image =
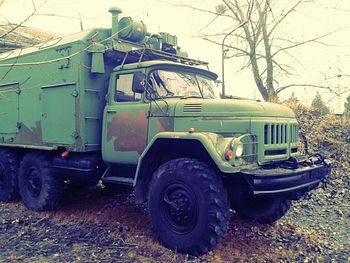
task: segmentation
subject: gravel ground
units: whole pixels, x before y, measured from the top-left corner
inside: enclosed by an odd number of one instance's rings
[[[321,190],[317,190],[310,199],[299,201],[290,211],[284,219],[289,223],[315,234],[323,239],[322,245],[318,249],[319,253],[316,258],[320,261],[329,262],[350,262],[350,235],[349,231],[350,227],[350,196],[348,191],[345,197],[344,192],[333,190],[325,191]]]
[[[198,258],[194,258],[171,251],[165,248],[158,243],[150,228],[145,207],[134,205],[133,198],[128,188],[115,194],[98,188],[76,191],[68,191],[59,209],[52,212],[37,213],[27,210],[21,202],[8,204],[0,203],[0,262],[152,262],[156,261],[163,262],[241,262],[245,261],[262,262],[288,262],[292,261],[305,262],[350,262],[350,237],[348,232],[350,228],[349,189],[347,182],[341,182],[343,187],[332,185],[325,190],[319,189],[306,199],[294,203],[293,207],[284,218],[272,225],[262,225],[252,222],[247,222],[240,219],[232,212],[229,232],[216,249],[208,254]]]

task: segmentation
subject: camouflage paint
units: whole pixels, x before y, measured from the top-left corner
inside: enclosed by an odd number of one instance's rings
[[[28,128],[24,123],[19,123],[18,128],[18,132],[13,142],[13,143],[18,144],[24,144],[28,142],[30,142],[35,145],[39,145],[43,143],[42,134],[42,130],[41,121],[36,121],[35,125],[36,126],[32,128]]]
[[[144,148],[151,146],[155,139],[162,135],[173,139],[177,136],[182,138],[199,140],[216,161],[222,171],[231,171],[227,162],[221,157],[228,138],[233,138],[249,132],[257,136],[259,143],[258,151],[260,164],[288,158],[293,155],[289,149],[296,146],[296,142],[291,140],[289,132],[296,122],[293,112],[286,107],[274,104],[245,100],[167,99],[167,103],[161,100],[152,103],[148,101],[113,103],[115,83],[113,79],[117,73],[149,72],[161,68],[169,70],[195,71],[215,80],[217,74],[201,69],[168,61],[155,60],[138,63],[131,63],[119,66],[123,59],[123,51],[132,51],[142,46],[122,41],[109,40],[110,29],[92,29],[29,48],[15,51],[4,59],[0,59],[0,99],[0,117],[3,121],[0,126],[0,146],[11,144],[22,147],[35,147],[45,149],[54,149],[58,147],[64,147],[73,151],[84,152],[101,150],[106,162],[137,164],[140,157],[145,154]],[[283,123],[288,125],[288,144],[264,144],[264,127],[268,123]],[[105,45],[104,68],[91,73],[92,58],[89,52],[92,42],[92,36]],[[277,150],[283,147],[287,149],[285,156],[264,156],[265,150]],[[47,103],[46,94],[50,89],[58,91],[51,98],[57,98],[58,104]],[[185,104],[194,104],[199,105],[196,110],[192,110]],[[194,128],[196,132],[190,136],[187,132],[189,128]],[[102,57],[98,56],[99,64],[103,63]],[[109,99],[107,105],[105,100],[107,93]],[[109,91],[107,81],[110,77]],[[8,93],[8,101],[4,92]]]
[[[110,102],[106,107],[104,113],[103,135],[102,140],[103,144],[102,151],[103,159],[108,163],[112,163],[137,164],[139,158],[147,144],[148,127],[149,123],[148,118],[150,104],[141,101],[135,102],[114,102],[114,94],[110,96]],[[113,91],[114,93],[115,82],[114,84],[115,77],[111,77],[111,81],[110,86],[113,87]]]
[[[107,123],[107,144],[113,139],[114,151],[118,152],[133,151],[137,151],[140,155],[143,151],[147,143],[147,129],[148,125],[147,114],[141,111],[137,116],[132,116],[129,112],[125,112],[117,113],[111,122]]]
[[[160,132],[170,131],[174,131],[175,127],[175,119],[173,115],[176,104],[177,101],[171,100],[167,100],[167,104],[163,101],[151,102],[150,109],[150,114],[148,132],[148,142],[152,140],[152,138]]]

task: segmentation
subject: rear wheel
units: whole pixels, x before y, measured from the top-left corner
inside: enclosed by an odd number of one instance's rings
[[[62,195],[62,190],[63,182],[60,177],[55,177],[50,166],[50,162],[47,156],[41,153],[28,153],[23,159],[20,166],[19,181],[20,194],[26,207],[35,211],[41,211],[52,210],[57,207]]]
[[[278,220],[286,214],[289,209],[292,201],[278,198],[274,198],[263,196],[258,197],[256,196],[246,196],[241,199],[232,201],[234,210],[236,210],[236,213],[241,217],[248,220],[254,220],[260,223],[265,224],[270,224]]]
[[[149,201],[149,214],[153,229],[162,243],[169,248],[184,253],[188,253],[194,255],[199,255],[208,252],[220,241],[227,230],[229,221],[229,205],[226,191],[223,187],[222,182],[210,168],[205,164],[197,160],[188,158],[180,158],[168,162],[159,167],[153,176],[150,186],[148,199]]]
[[[12,201],[17,200],[19,196],[18,183],[18,159],[16,155],[12,152],[7,150],[0,150],[0,201],[8,202]]]

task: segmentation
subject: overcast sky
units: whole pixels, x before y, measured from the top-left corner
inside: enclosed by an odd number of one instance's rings
[[[221,48],[197,37],[200,33],[213,32],[219,28],[227,27],[226,22],[219,20],[210,27],[203,31],[203,27],[214,17],[207,14],[185,8],[173,7],[161,1],[153,0],[113,0],[88,1],[78,0],[47,0],[37,14],[54,14],[59,16],[34,16],[25,25],[34,27],[58,34],[68,34],[80,31],[79,15],[81,15],[84,29],[100,27],[110,27],[110,15],[108,11],[109,7],[117,5],[122,8],[123,12],[122,16],[130,16],[135,20],[142,20],[146,25],[149,32],[163,31],[178,35],[178,44],[194,58],[209,61],[211,70],[221,75]],[[295,53],[300,63],[285,61],[293,64],[297,70],[297,74],[293,78],[285,80],[285,84],[294,83],[305,83],[324,84],[324,76],[334,76],[340,74],[350,74],[350,11],[337,11],[318,5],[309,5],[302,9],[283,24],[283,33],[294,39],[305,40],[338,29],[342,30],[324,39],[328,46],[311,44],[298,48]],[[238,71],[242,66],[245,60],[234,58],[226,62],[226,81],[227,93],[239,96],[253,98],[260,98],[252,77],[251,70]],[[20,22],[33,11],[31,0],[0,0],[0,21]],[[302,102],[309,104],[314,96],[315,90],[310,88],[304,88],[298,87],[281,93],[282,98],[288,98],[293,90]],[[185,3],[211,9],[220,1],[214,0],[186,0]],[[350,10],[350,1],[346,0],[323,1],[319,0],[320,4],[337,5],[338,9]],[[350,77],[332,78],[328,83],[330,86],[350,87]],[[345,97],[350,93],[346,93],[340,98],[334,98],[328,105],[337,112],[342,111]],[[334,97],[324,90],[320,90],[325,102]],[[36,5],[40,6],[43,0],[35,0]],[[226,42],[230,44],[230,39]]]

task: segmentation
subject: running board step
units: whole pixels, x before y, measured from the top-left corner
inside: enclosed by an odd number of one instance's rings
[[[122,177],[116,177],[111,176],[107,177],[101,178],[102,181],[108,183],[122,184],[129,185],[133,185],[134,181],[132,178]]]

